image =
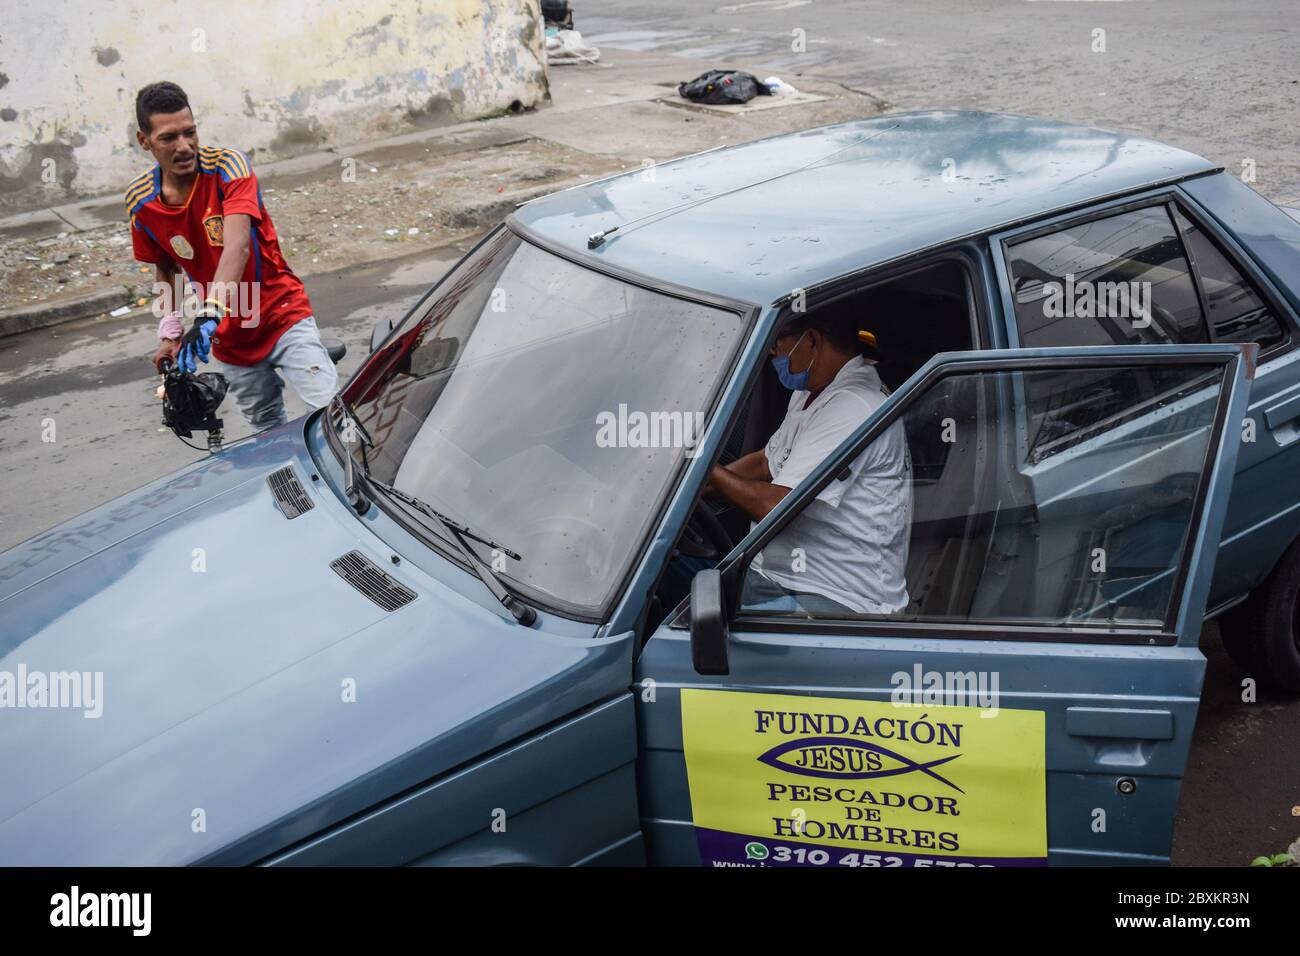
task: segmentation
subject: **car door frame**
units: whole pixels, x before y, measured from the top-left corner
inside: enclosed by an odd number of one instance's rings
[[[791,660],[802,651],[826,655],[857,650],[891,654],[963,652],[987,659],[1015,660],[1019,653],[1032,668],[1044,660],[1070,660],[1070,647],[1086,634],[1090,666],[1121,666],[1120,660],[1179,662],[1166,687],[1147,688],[1155,699],[1182,701],[1181,711],[1195,710],[1205,663],[1195,644],[1214,563],[1208,561],[1226,510],[1237,443],[1227,440],[1226,423],[1245,406],[1256,347],[1219,345],[1163,346],[1144,345],[1051,349],[1017,349],[938,355],[886,400],[868,420],[779,504],[719,566],[725,596],[724,613],[732,632],[743,636],[752,659],[764,660],[762,672],[738,683],[723,676],[700,680],[691,664],[689,606],[652,636],[638,664],[639,791],[650,862],[688,862],[695,851],[685,774],[680,708],[673,720],[673,703],[687,687],[758,691],[792,684],[798,694],[816,694],[823,688],[792,671]],[[1216,407],[1211,446],[1202,469],[1170,608],[1159,632],[1134,626],[1114,635],[1099,627],[1024,627],[990,623],[961,624],[911,621],[804,619],[738,614],[741,578],[754,556],[869,444],[937,380],[954,371],[1000,371],[1057,364],[1132,366],[1136,360],[1185,365],[1199,354],[1225,362],[1224,391]],[[1142,726],[1132,737],[1158,736],[1166,719],[1173,739],[1174,714],[1135,707],[1126,696],[1114,713],[1079,706],[1063,716],[1070,727],[1053,730],[1074,737],[1122,738],[1131,732],[1121,726],[1128,720]],[[1178,774],[1154,799],[1175,799],[1190,744],[1190,727],[1184,727],[1163,760],[1177,762]],[[1114,862],[1113,856],[1094,858],[1068,847],[1053,852],[1069,862]],[[1158,853],[1134,856],[1133,862],[1160,862],[1166,858]],[[878,690],[861,688],[867,699]]]
[[[783,500],[719,566],[727,599],[725,609],[732,625],[743,631],[748,626],[761,622],[764,630],[794,633],[808,630],[808,622],[792,619],[781,623],[765,617],[757,622],[740,613],[740,580],[751,561],[774,536],[854,459],[932,384],[949,374],[954,367],[971,372],[997,372],[1010,366],[1040,369],[1072,367],[1080,363],[1059,354],[1065,352],[1094,355],[1098,367],[1121,366],[1139,357],[1151,364],[1186,364],[1191,355],[1221,356],[1225,350],[1240,351],[1248,364],[1247,381],[1253,376],[1256,364],[1251,354],[1256,350],[1216,343],[1178,346],[1149,345],[989,350],[979,352],[938,354],[884,402],[864,424]],[[1095,625],[1074,627],[995,624],[966,624],[878,620],[866,622],[814,621],[813,628],[830,627],[839,634],[881,630],[919,635],[951,628],[955,633],[944,636],[978,640],[1012,633],[1017,640],[1071,643],[1071,637],[1087,635],[1090,643],[1178,645],[1177,634],[1186,622],[1175,618],[1173,604],[1162,631],[1125,627],[1121,633],[1103,634]],[[1203,514],[1206,501],[1218,491],[1215,473],[1198,484],[1192,520],[1221,523],[1227,499],[1219,504],[1219,515]],[[1204,547],[1203,532],[1184,552],[1175,585],[1183,585],[1189,575],[1194,552]],[[1216,433],[1223,433],[1223,416],[1232,414],[1231,402],[1220,402],[1215,423]],[[1244,407],[1245,398],[1237,394],[1232,398]],[[1218,459],[1209,466],[1212,473],[1218,469]]]

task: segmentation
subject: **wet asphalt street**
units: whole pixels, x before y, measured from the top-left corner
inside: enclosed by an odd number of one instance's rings
[[[876,93],[898,107],[954,106],[1028,112],[1141,132],[1190,148],[1236,170],[1244,157],[1256,160],[1258,190],[1278,201],[1300,198],[1300,151],[1296,151],[1300,53],[1300,8],[1286,0],[1241,5],[1203,0],[1098,3],[1009,0],[923,3],[843,2],[698,5],[676,0],[651,5],[613,0],[589,15],[579,7],[578,27],[597,43],[759,61],[790,77],[804,69]],[[199,455],[160,429],[155,377],[146,359],[155,346],[154,320],[148,316],[93,320],[0,341],[0,550],[192,460]],[[1241,673],[1223,654],[1215,626],[1202,639],[1209,661],[1206,691],[1184,786],[1174,848],[1174,863],[1239,865],[1262,853],[1280,851],[1300,834],[1300,745],[1300,703],[1262,691],[1256,703],[1240,702]],[[322,330],[350,345],[340,370],[346,378],[361,361],[375,320],[401,316],[459,253],[451,248],[397,263],[364,266],[307,280]],[[246,434],[238,412],[227,401],[225,413],[230,440]],[[1091,54],[1092,29],[1107,30],[1108,54]],[[789,51],[793,29],[806,31],[807,53]],[[41,441],[50,420],[57,440]],[[290,415],[302,411],[290,392]]]

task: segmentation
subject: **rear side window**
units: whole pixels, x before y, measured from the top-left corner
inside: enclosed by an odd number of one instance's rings
[[[1174,216],[1201,285],[1213,340],[1220,342],[1256,342],[1265,350],[1281,342],[1285,337],[1277,319],[1270,308],[1208,236],[1179,210],[1175,209]]]
[[[1191,269],[1168,209],[1161,204],[1092,220],[1012,245],[1007,251],[1021,347],[1077,346],[1115,344],[1182,344],[1208,342],[1209,338]]]
[[[1163,203],[1077,224],[1011,245],[1007,251],[1021,347],[1032,347],[1202,343],[1210,341],[1190,263],[1168,208]],[[1028,414],[1026,442],[1029,462],[1040,463],[1089,433],[1082,425],[1098,412],[1108,414],[1115,397],[1106,377],[1082,371],[1055,382],[1045,390],[1042,377],[1026,376],[1024,384]],[[1128,381],[1127,401],[1138,395],[1145,402],[1160,402],[1168,389],[1158,368],[1148,374],[1135,371]]]
[[[1211,342],[1256,342],[1265,350],[1284,341],[1285,335],[1272,309],[1206,232],[1170,202],[1085,222],[1009,245],[1007,257],[1021,347],[1039,347],[1118,344],[1185,344]]]

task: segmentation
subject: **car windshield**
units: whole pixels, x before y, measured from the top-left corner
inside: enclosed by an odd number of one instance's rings
[[[603,608],[619,586],[658,507],[700,431],[747,323],[740,313],[656,292],[592,271],[523,241],[503,227],[459,265],[376,353],[346,394],[375,445],[368,453],[371,473],[521,555],[520,561],[470,542],[498,573],[545,603],[588,617]]]

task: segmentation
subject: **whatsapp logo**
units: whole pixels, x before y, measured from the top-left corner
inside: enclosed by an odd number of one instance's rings
[[[757,860],[765,860],[769,854],[768,848],[764,844],[757,842],[749,842],[745,848],[745,852],[748,859]]]

